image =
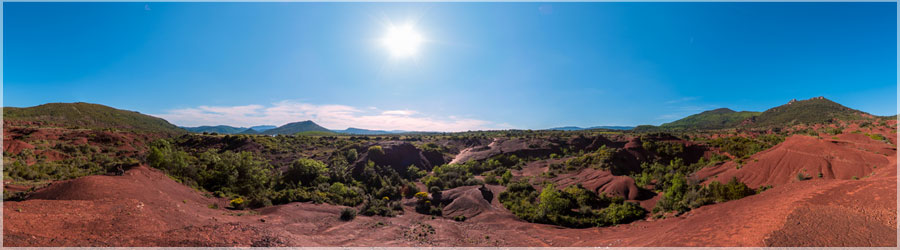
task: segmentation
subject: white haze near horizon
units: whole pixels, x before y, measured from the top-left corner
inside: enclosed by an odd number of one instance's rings
[[[380,110],[374,107],[360,108],[344,105],[320,105],[290,101],[280,101],[267,106],[257,104],[237,106],[200,106],[196,107],[170,110],[165,113],[151,115],[163,118],[174,124],[188,127],[225,125],[239,127],[248,127],[260,125],[274,125],[279,126],[289,123],[310,120],[328,129],[345,129],[350,127],[374,130],[436,131],[437,132],[456,132],[474,130],[509,129],[515,127],[506,123],[497,123],[489,121],[451,116],[443,117],[431,116],[412,110]]]

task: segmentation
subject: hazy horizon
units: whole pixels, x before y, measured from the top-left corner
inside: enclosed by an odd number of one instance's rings
[[[311,120],[324,127],[338,130],[350,127],[375,130],[452,131],[503,129],[541,129],[566,127],[658,125],[711,109],[728,108],[737,111],[763,111],[790,101],[822,96],[848,107],[881,116],[897,114],[896,3],[154,3],[4,3],[4,107],[26,107],[52,102],[91,102],[161,117],[178,126],[224,125],[245,127]]]

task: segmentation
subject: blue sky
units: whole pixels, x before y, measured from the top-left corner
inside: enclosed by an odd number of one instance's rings
[[[342,129],[349,126],[376,129],[436,130],[451,131],[494,128],[542,128],[571,126],[660,124],[716,107],[760,111],[797,99],[824,96],[847,106],[878,115],[897,114],[896,3],[3,3],[3,106],[24,107],[50,102],[92,102],[164,117],[175,124],[189,126],[223,124],[241,126],[275,124],[311,119],[329,128]],[[411,23],[424,40],[415,57],[393,58],[380,42],[391,24]]]

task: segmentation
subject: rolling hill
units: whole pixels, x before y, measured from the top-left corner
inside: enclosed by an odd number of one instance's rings
[[[387,131],[383,130],[373,130],[357,128],[350,127],[344,130],[333,130],[334,132],[339,133],[347,134],[362,135],[374,135],[389,134],[393,134],[398,132]]]
[[[24,108],[8,107],[3,107],[3,120],[8,121],[43,122],[56,126],[67,126],[83,128],[115,129],[173,133],[182,133],[187,132],[163,119],[139,113],[134,111],[122,110],[98,104],[79,102],[75,103],[49,103],[37,106]]]
[[[751,126],[755,127],[782,126],[803,123],[823,123],[834,119],[849,120],[855,120],[866,119],[872,116],[864,112],[846,107],[823,97],[817,97],[800,101],[792,100],[786,104],[776,107],[767,110],[755,118]]]
[[[224,125],[220,125],[216,126],[210,126],[188,127],[180,127],[191,132],[197,133],[201,133],[205,132],[209,133],[230,134],[235,134],[240,133],[248,129],[244,127],[235,127]]]
[[[270,125],[260,125],[256,126],[253,126],[249,128],[251,129],[258,132],[262,132],[267,130],[276,128],[278,126]]]
[[[334,132],[326,128],[322,127],[315,123],[309,120],[306,121],[296,122],[283,125],[279,127],[264,131],[258,134],[273,135],[291,135],[302,132],[315,131],[325,132],[330,133]]]
[[[737,112],[727,108],[715,109],[692,115],[676,121],[663,124],[659,126],[643,125],[636,127],[634,131],[645,132],[667,130],[673,130],[696,129],[701,130],[745,127],[756,128],[791,126],[797,124],[807,124],[826,123],[835,119],[844,120],[863,120],[875,117],[867,113],[846,107],[823,97],[816,97],[805,100],[791,100],[786,104],[760,112],[745,111]]]
[[[720,109],[711,110],[692,115],[673,122],[663,124],[659,127],[667,129],[718,129],[735,127],[739,125],[744,121],[760,114],[760,112],[743,111],[739,112],[726,108],[718,108]]]

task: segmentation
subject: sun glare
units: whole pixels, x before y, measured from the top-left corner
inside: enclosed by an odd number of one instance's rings
[[[411,57],[416,55],[423,40],[422,36],[415,30],[413,26],[409,24],[407,24],[400,26],[390,26],[386,34],[381,41],[383,46],[387,48],[392,57],[401,58]]]

